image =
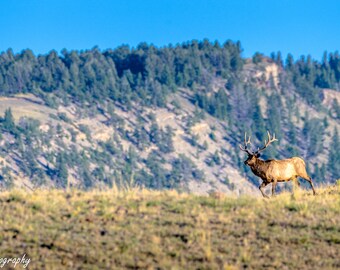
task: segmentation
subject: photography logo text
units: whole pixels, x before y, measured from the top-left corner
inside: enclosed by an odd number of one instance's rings
[[[8,258],[0,257],[0,268],[2,268],[7,265],[11,265],[15,268],[18,264],[21,264],[25,269],[28,266],[31,260],[30,258],[26,257],[26,254],[25,254],[21,257],[12,257]]]

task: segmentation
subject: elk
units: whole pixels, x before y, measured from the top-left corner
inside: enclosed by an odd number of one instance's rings
[[[252,151],[248,149],[248,145],[251,145],[250,136],[247,140],[247,135],[245,132],[244,142],[244,146],[239,145],[240,149],[248,154],[248,158],[244,162],[244,164],[249,166],[254,174],[262,179],[263,181],[259,188],[264,198],[268,198],[268,196],[264,193],[263,188],[272,182],[272,196],[276,195],[275,194],[275,189],[278,182],[284,182],[292,180],[299,185],[300,185],[297,179],[299,176],[309,182],[315,196],[316,194],[312,181],[311,177],[307,174],[306,167],[305,163],[303,159],[299,157],[293,157],[288,159],[280,160],[268,159],[270,160],[264,160],[260,159],[260,153],[268,147],[272,142],[277,141],[274,133],[272,138],[268,130],[268,140],[265,140],[264,146],[256,151]]]

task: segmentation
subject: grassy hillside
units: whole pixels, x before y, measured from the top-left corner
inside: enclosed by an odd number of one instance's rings
[[[17,257],[25,253],[31,258],[30,269],[246,269],[335,269],[340,267],[340,190],[339,185],[318,190],[318,196],[312,196],[310,191],[299,191],[294,194],[283,193],[269,200],[252,197],[225,197],[220,194],[201,196],[182,194],[172,191],[152,191],[142,190],[118,191],[114,190],[85,192],[76,190],[67,192],[54,190],[50,191],[40,190],[32,193],[16,190],[0,193],[0,204],[2,217],[0,221],[1,235],[0,253],[2,257]]]

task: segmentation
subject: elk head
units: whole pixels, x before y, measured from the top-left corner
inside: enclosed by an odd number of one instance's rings
[[[252,150],[248,149],[248,145],[251,145],[250,138],[249,136],[247,140],[247,135],[245,132],[244,142],[244,146],[240,145],[239,144],[240,149],[248,154],[248,156],[247,160],[244,161],[244,164],[249,166],[253,165],[260,156],[261,155],[260,152],[266,149],[272,142],[277,141],[277,140],[274,133],[273,137],[272,138],[268,130],[267,132],[268,136],[268,140],[265,140],[265,143],[263,147],[255,151],[250,151]]]

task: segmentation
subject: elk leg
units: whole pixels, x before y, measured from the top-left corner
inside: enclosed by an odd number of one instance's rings
[[[264,193],[263,188],[269,184],[268,182],[262,182],[262,183],[259,187],[260,190],[263,196],[263,197],[268,198],[270,198]]]
[[[296,186],[299,187],[300,187],[300,183],[296,177],[294,180]]]
[[[313,185],[311,177],[308,177],[310,178],[306,179],[310,184],[313,191],[313,195],[316,195],[316,192],[314,188],[314,185]]]
[[[277,183],[277,182],[275,179],[272,183],[272,196],[275,196],[275,190]]]
[[[299,182],[297,177],[294,177],[291,179],[293,183],[293,193],[295,191],[297,187],[300,187],[300,182]]]

